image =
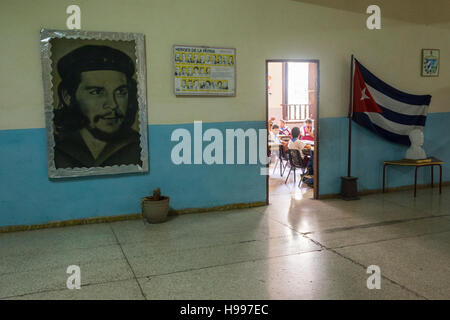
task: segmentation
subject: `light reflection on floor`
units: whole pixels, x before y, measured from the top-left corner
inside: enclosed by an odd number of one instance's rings
[[[311,189],[300,189],[294,184],[283,185],[280,178],[272,180],[270,205],[255,208],[180,215],[160,224],[149,224],[142,220],[137,220],[0,234],[0,299],[243,299],[450,299],[450,187],[444,187],[441,195],[437,189],[420,189],[415,199],[411,190],[364,196],[358,201],[326,200],[311,200]],[[381,290],[368,290],[367,285],[367,268],[370,264],[380,266],[382,277]],[[68,276],[66,272],[68,265],[78,265],[81,270],[81,290],[69,290],[65,287]]]
[[[275,166],[276,162],[272,162],[269,168],[270,175],[269,176],[269,202],[271,195],[289,195],[296,200],[307,199],[313,198],[313,188],[309,187],[303,182],[299,187],[300,171],[296,169],[296,181],[294,184],[294,171],[292,171],[286,183],[289,171],[289,167],[288,166],[281,177],[280,172],[279,165]]]

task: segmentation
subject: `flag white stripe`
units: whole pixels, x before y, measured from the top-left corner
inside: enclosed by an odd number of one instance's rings
[[[428,110],[428,106],[425,105],[421,106],[407,104],[393,99],[370,86],[366,84],[369,91],[374,99],[376,103],[380,105],[397,113],[408,115],[416,115],[427,116]]]
[[[398,135],[409,135],[409,134],[413,129],[417,129],[422,130],[425,128],[422,126],[405,125],[394,122],[383,117],[381,114],[372,112],[365,112],[365,114],[369,117],[370,121],[381,128]]]

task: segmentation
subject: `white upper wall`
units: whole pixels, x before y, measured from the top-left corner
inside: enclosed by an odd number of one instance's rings
[[[287,0],[84,0],[77,1],[55,0],[27,1],[23,0],[0,0],[0,43],[2,55],[0,62],[0,129],[37,128],[45,127],[39,46],[39,28],[66,29],[66,6],[78,3],[82,12],[82,29],[92,31],[138,32],[146,35],[147,63],[147,89],[149,124],[188,123],[198,119],[208,122],[265,120],[265,59],[300,58],[320,60],[320,117],[339,117],[346,116],[348,105],[350,56],[353,52],[359,60],[375,74],[398,89],[412,93],[433,95],[431,112],[450,112],[450,30],[386,19],[382,20],[382,30],[374,31],[366,30],[366,12],[355,13]],[[176,98],[173,93],[171,51],[174,44],[233,47],[237,48],[237,97]],[[436,48],[441,50],[441,75],[437,78],[421,78],[421,48]]]

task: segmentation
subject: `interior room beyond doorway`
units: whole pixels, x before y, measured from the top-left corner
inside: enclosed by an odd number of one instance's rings
[[[292,194],[297,198],[317,198],[318,192],[318,174],[317,170],[318,144],[318,61],[300,60],[269,60],[267,64],[267,117],[269,134],[268,145],[271,160],[269,167],[268,189],[269,196]]]

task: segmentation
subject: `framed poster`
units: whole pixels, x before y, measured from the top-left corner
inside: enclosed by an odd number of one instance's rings
[[[173,60],[174,88],[174,92],[176,96],[235,96],[236,86],[236,68],[236,49],[232,48],[219,48],[215,47],[175,45],[173,48],[172,62]]]
[[[146,71],[144,37],[142,34],[128,33],[92,32],[76,30],[54,30],[42,29],[40,38],[44,93],[47,140],[47,164],[49,178],[61,178],[98,175],[127,173],[148,171],[147,115],[146,94]]]
[[[423,49],[422,52],[422,76],[427,77],[435,77],[439,76],[440,58],[440,50],[438,49]]]

